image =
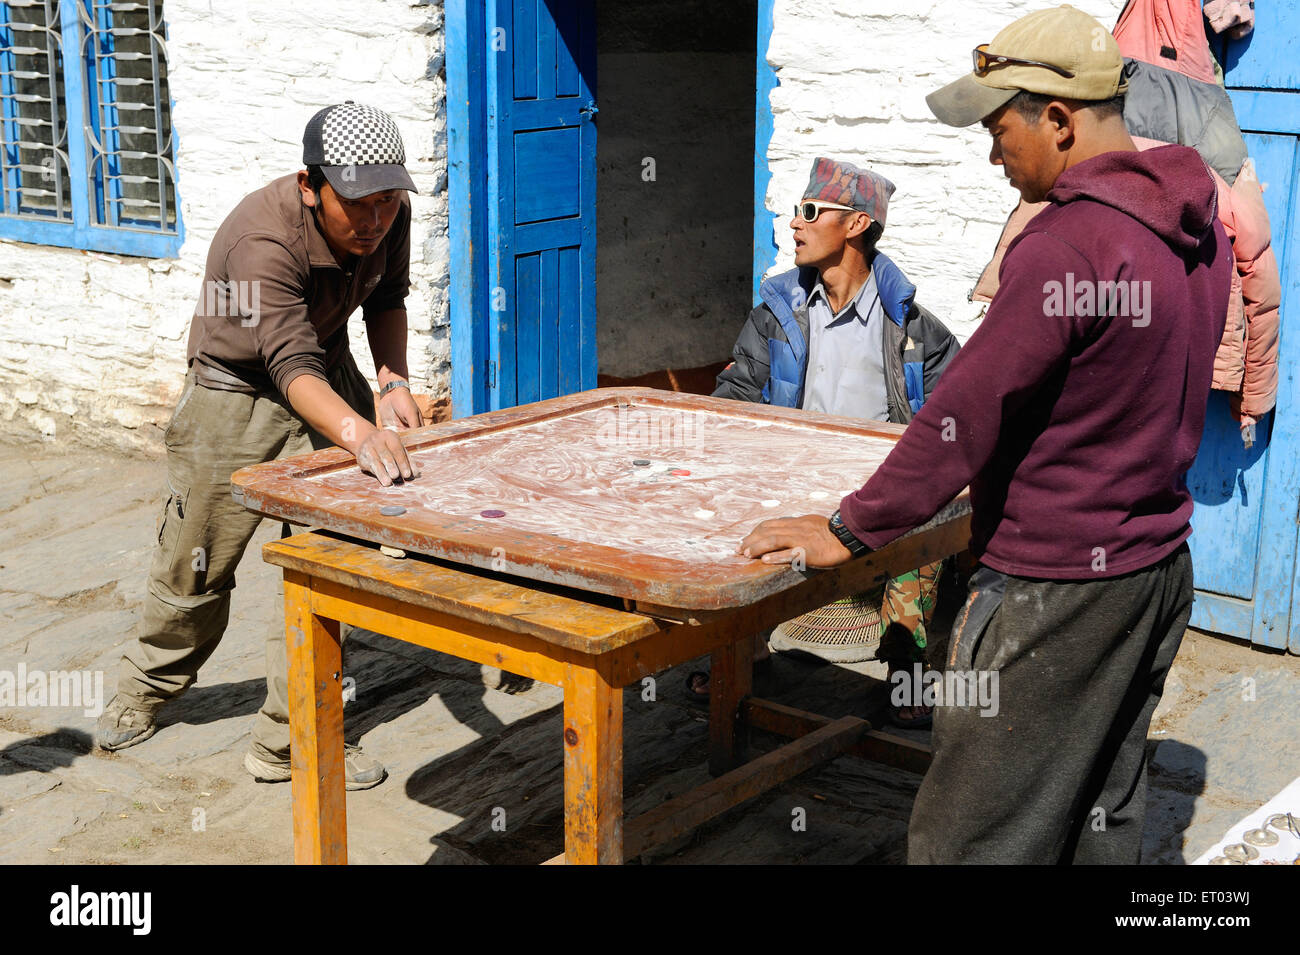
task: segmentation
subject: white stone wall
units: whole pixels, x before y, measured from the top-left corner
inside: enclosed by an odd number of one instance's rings
[[[442,7],[413,0],[277,0],[271,3],[246,0],[164,0],[184,243],[176,260],[145,259],[0,241],[0,429],[15,436],[33,432],[54,439],[156,450],[184,377],[187,335],[211,238],[224,217],[242,197],[274,178],[301,168],[301,137],[304,124],[319,107],[348,99],[377,106],[394,115],[404,138],[408,167],[421,194],[413,199],[409,360],[417,390],[439,395],[448,391],[448,260]],[[353,349],[362,371],[374,376],[362,322],[353,321]]]
[[[395,115],[405,139],[409,168],[422,194],[414,198],[410,358],[417,389],[440,397],[449,391],[448,262],[442,7],[438,0],[275,0],[165,0],[180,198],[186,238],[178,260],[151,260],[0,241],[0,432],[156,451],[184,375],[186,339],[210,239],[227,212],[248,192],[300,166],[302,127],[317,107],[349,98],[379,106]],[[775,270],[791,267],[788,210],[802,192],[812,157],[827,154],[871,166],[897,184],[882,245],[920,286],[920,298],[964,340],[973,331],[982,307],[966,299],[1017,196],[987,161],[988,138],[982,129],[953,130],[936,122],[923,102],[925,94],[969,69],[969,50],[1012,20],[1044,5],[1044,0],[918,0],[907,5],[874,0],[777,0],[769,56],[781,82],[771,95],[774,130],[768,155],[772,174],[767,199],[780,252]],[[1123,0],[1076,0],[1076,5],[1112,27]],[[362,324],[353,322],[353,347],[363,371],[373,374]]]
[[[779,253],[771,274],[793,267],[793,246],[788,225],[794,203],[802,196],[813,158],[822,155],[843,159],[882,173],[896,185],[881,246],[918,286],[918,301],[942,318],[962,342],[974,331],[984,306],[968,301],[969,292],[993,252],[1004,222],[1019,197],[988,159],[991,140],[981,126],[958,130],[939,124],[925,104],[924,96],[971,69],[971,50],[1020,16],[1050,5],[1050,0],[811,0],[776,0],[768,61],[777,71],[779,83],[770,96],[774,127],[768,155],[772,174],[766,206],[778,216],[773,227]],[[1112,29],[1124,0],[1073,0],[1073,4]]]

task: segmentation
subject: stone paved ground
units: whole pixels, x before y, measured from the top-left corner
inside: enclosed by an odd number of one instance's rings
[[[114,755],[92,749],[93,718],[74,708],[0,707],[0,863],[287,863],[292,857],[289,786],[255,783],[240,765],[264,690],[261,645],[268,627],[277,626],[276,571],[259,560],[257,549],[279,529],[265,522],[240,572],[228,634],[191,691],[167,709],[154,739]],[[534,863],[562,851],[560,691],[358,630],[348,645],[347,672],[356,679],[357,699],[346,710],[348,735],[386,763],[391,776],[380,788],[348,795],[351,860],[369,863]],[[0,445],[0,614],[9,624],[0,635],[0,670],[83,670],[103,674],[105,699],[111,695],[120,651],[137,623],[164,471],[157,460]],[[1295,727],[1300,726],[1300,660],[1189,631],[1152,729],[1153,758],[1145,859],[1158,864],[1192,861],[1229,827],[1300,774]],[[667,863],[776,862],[895,863],[904,860],[906,823],[920,777],[846,756],[749,803],[641,861]],[[705,715],[681,699],[687,665],[660,677],[654,703],[629,689],[625,697],[627,811],[640,812],[707,779]],[[775,664],[772,698],[830,715],[877,715],[887,696],[882,665],[813,666],[781,657]],[[793,813],[802,808],[806,830],[792,830]]]

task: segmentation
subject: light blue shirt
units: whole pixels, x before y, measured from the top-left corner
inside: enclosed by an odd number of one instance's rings
[[[802,404],[802,409],[863,419],[888,420],[888,405],[883,358],[883,323],[886,319],[873,271],[861,288],[837,314],[833,314],[820,278],[808,298],[809,336],[809,357]]]

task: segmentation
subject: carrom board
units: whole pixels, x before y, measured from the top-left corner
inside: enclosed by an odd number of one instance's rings
[[[682,609],[718,609],[749,604],[804,579],[797,570],[735,555],[736,544],[759,522],[773,517],[831,513],[870,477],[901,435],[902,426],[842,418],[756,404],[640,388],[608,387],[404,432],[401,437],[421,476],[386,488],[358,468],[349,452],[334,448],[242,469],[232,476],[232,493],[247,507],[267,515],[493,571]],[[931,525],[970,509],[964,492]]]

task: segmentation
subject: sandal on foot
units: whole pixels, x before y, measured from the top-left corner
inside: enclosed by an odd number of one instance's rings
[[[693,704],[699,706],[707,707],[709,702],[709,694],[708,690],[710,677],[709,672],[704,670],[693,670],[688,674],[683,688],[683,692],[687,700]]]
[[[698,705],[707,706],[709,701],[708,682],[711,678],[710,672],[702,670],[694,670],[687,676],[684,688],[684,693],[689,701]],[[754,681],[756,686],[760,680],[766,682],[770,679],[772,672],[772,656],[754,662],[753,667]],[[702,692],[700,685],[703,681]]]
[[[891,704],[888,714],[888,720],[894,726],[906,729],[927,729],[932,727],[933,719],[933,708],[924,706],[895,706]],[[909,718],[902,715],[904,710],[925,710],[921,715]]]

